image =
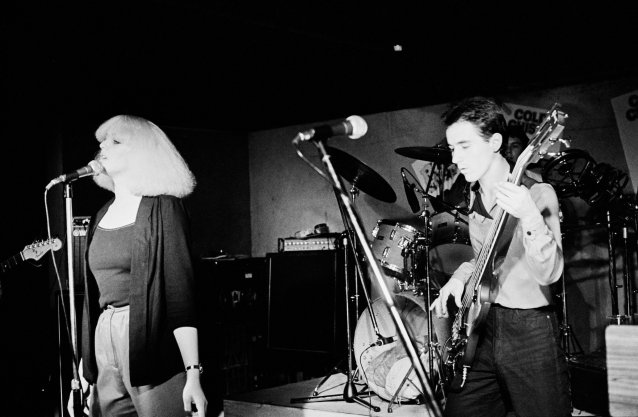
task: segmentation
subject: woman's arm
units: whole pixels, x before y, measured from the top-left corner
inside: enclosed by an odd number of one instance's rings
[[[181,327],[174,330],[174,334],[184,363],[185,368],[190,367],[186,372],[187,378],[183,392],[184,410],[191,411],[191,404],[195,404],[199,417],[205,416],[207,406],[207,402],[200,381],[200,371],[201,371],[199,359],[198,344],[198,333],[196,328],[192,327]],[[196,368],[192,367],[195,364]]]

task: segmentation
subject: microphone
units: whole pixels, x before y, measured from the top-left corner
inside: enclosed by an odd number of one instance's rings
[[[57,177],[50,181],[45,188],[47,190],[56,184],[70,182],[83,177],[96,175],[104,170],[103,166],[99,162],[92,160],[85,166],[70,173],[61,175]]]
[[[320,140],[335,136],[347,136],[351,139],[355,140],[358,139],[367,133],[367,124],[363,118],[359,116],[353,115],[342,121],[342,122],[330,125],[321,125],[302,132],[298,133],[293,142],[316,140]]]
[[[368,347],[381,346],[392,343],[399,339],[396,336],[384,337],[379,334],[378,333],[378,338],[376,342],[373,343]]]
[[[404,188],[408,202],[413,213],[416,213],[420,211],[420,204],[416,195],[415,191],[416,185],[410,183],[407,178],[405,174],[405,168],[401,168],[401,174],[403,182]]]

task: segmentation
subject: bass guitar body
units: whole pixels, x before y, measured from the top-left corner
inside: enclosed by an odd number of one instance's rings
[[[475,290],[473,300],[464,314],[463,325],[458,330],[458,337],[450,339],[445,346],[446,353],[445,362],[445,374],[444,376],[446,388],[453,392],[458,392],[462,390],[465,385],[468,373],[474,361],[476,349],[480,335],[480,331],[486,320],[490,307],[493,302],[494,295],[489,282],[482,282]]]

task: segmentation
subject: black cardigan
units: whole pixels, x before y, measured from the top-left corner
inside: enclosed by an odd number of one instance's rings
[[[135,224],[131,266],[129,339],[130,382],[132,386],[156,385],[165,381],[177,373],[184,371],[183,362],[173,333],[174,329],[185,326],[196,327],[195,285],[190,248],[189,217],[181,199],[170,196],[142,197]],[[97,380],[97,366],[95,361],[94,342],[95,329],[100,311],[98,303],[98,289],[95,279],[87,266],[85,284],[84,311],[82,319],[82,350],[84,377],[92,384]],[[90,224],[85,257],[88,263],[88,249],[97,226],[113,200],[110,200],[94,217]]]

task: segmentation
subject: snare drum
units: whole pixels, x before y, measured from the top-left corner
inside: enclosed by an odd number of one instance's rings
[[[398,223],[388,220],[379,220],[373,230],[372,235],[374,239],[371,243],[371,248],[374,255],[384,269],[390,276],[402,278],[407,271],[405,249],[410,245],[414,243],[418,233],[417,229],[405,224]]]
[[[470,260],[473,256],[473,251],[471,245],[469,234],[468,217],[459,213],[453,215],[447,212],[442,212],[433,216],[431,220],[431,246],[429,252],[430,267],[435,270],[451,275],[462,263]]]

